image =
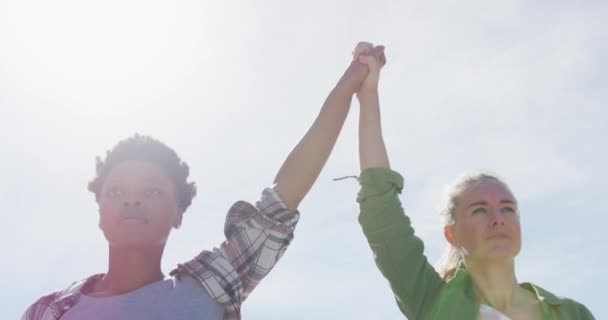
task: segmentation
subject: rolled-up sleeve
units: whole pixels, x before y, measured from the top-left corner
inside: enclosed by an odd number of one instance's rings
[[[270,188],[265,188],[255,206],[245,201],[239,201],[232,205],[227,215],[224,230],[227,239],[219,247],[209,251],[205,250],[192,260],[179,266],[177,270],[182,271],[197,279],[211,296],[225,307],[225,319],[240,319],[240,306],[262,279],[267,275],[284,253],[293,238],[294,231],[300,216],[299,211],[290,211],[277,192]]]
[[[442,280],[424,255],[424,244],[415,234],[409,218],[405,214],[400,201],[399,195],[403,189],[403,177],[398,173],[389,169],[377,168],[371,168],[363,171],[359,179],[361,186],[357,199],[360,206],[359,222],[371,248],[374,254],[374,258],[378,267],[391,286],[399,307],[409,319],[424,319],[444,284]]]

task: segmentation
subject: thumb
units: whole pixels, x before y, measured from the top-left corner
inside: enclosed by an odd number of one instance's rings
[[[375,63],[375,60],[373,56],[367,55],[361,55],[358,57],[358,61],[361,62],[361,63],[369,66],[371,64]]]
[[[380,62],[377,57],[370,55],[360,55],[358,61],[361,63],[365,65],[369,68],[370,72],[376,72],[381,66],[380,67]]]
[[[380,67],[384,66],[386,64],[385,47],[380,45],[373,48],[369,53],[370,55],[375,57]]]

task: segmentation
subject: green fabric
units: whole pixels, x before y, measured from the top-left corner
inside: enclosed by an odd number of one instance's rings
[[[359,179],[361,186],[357,199],[360,205],[359,222],[373,252],[377,266],[389,282],[399,307],[405,316],[411,320],[425,319],[429,320],[442,319],[476,320],[479,312],[479,304],[474,290],[473,283],[467,271],[463,269],[458,270],[454,278],[447,283],[442,279],[425,257],[423,242],[415,235],[409,218],[405,215],[398,196],[403,188],[403,178],[397,172],[380,168],[371,168],[363,171]],[[589,310],[584,306],[570,299],[560,298],[537,286],[525,282],[522,287],[534,293],[539,299],[544,320],[555,319],[594,319]]]

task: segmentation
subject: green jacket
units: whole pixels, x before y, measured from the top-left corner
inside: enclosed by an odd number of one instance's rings
[[[404,315],[410,320],[427,319],[446,319],[473,320],[477,319],[480,306],[469,273],[464,269],[460,269],[448,283],[443,280],[428,261],[425,255],[423,242],[415,235],[409,218],[405,215],[398,196],[403,187],[403,178],[394,171],[378,168],[364,170],[359,179],[361,187],[357,200],[360,205],[359,221],[367,238],[374,255],[377,266],[389,282],[399,307]],[[521,286],[535,294],[539,299],[544,319],[594,319],[589,310],[584,306],[570,299],[560,298],[541,288],[524,282]]]

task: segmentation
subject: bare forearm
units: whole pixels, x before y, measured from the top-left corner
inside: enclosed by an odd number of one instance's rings
[[[275,179],[275,189],[281,196],[290,210],[295,210],[301,201],[313,185],[325,164],[333,148],[347,116],[351,103],[353,95],[362,79],[367,75],[367,67],[357,62],[353,62],[326,99],[317,117],[311,127],[285,160]]]
[[[362,171],[368,168],[390,168],[389,161],[384,141],[382,136],[381,119],[378,94],[377,89],[363,94],[359,94],[360,109],[359,130],[359,151],[360,167]]]

